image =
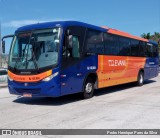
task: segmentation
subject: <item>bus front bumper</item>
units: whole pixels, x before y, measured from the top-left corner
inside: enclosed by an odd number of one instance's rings
[[[28,97],[57,97],[61,96],[60,89],[60,83],[57,83],[57,80],[51,79],[53,80],[51,80],[47,82],[39,81],[41,82],[31,83],[24,83],[12,81],[8,80],[8,86],[10,94],[20,95],[23,96],[27,96],[28,94]]]

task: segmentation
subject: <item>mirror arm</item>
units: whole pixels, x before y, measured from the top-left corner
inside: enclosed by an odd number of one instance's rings
[[[12,37],[14,37],[14,35],[7,35],[3,37],[2,36],[2,41],[7,38]]]
[[[12,38],[15,36],[13,35],[7,35],[3,37],[2,38],[0,41],[2,40],[2,53],[5,53],[5,43],[4,39],[9,38],[13,37]]]

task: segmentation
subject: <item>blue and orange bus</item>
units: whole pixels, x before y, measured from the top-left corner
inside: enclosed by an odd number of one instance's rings
[[[8,87],[11,94],[21,95],[27,97],[56,97],[81,92],[84,98],[91,98],[93,95],[94,89],[97,89],[126,83],[135,82],[140,86],[142,85],[145,80],[158,76],[158,44],[152,41],[131,35],[127,33],[105,27],[100,27],[76,21],[57,21],[59,22],[40,23],[21,27],[16,30],[11,45],[8,64]]]

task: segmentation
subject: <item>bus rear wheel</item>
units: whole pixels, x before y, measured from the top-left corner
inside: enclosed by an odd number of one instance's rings
[[[142,86],[144,82],[144,74],[141,70],[138,75],[137,81],[137,85],[140,86]]]
[[[87,80],[85,82],[83,92],[83,97],[84,99],[88,99],[93,97],[94,89],[94,83],[92,79],[91,78],[87,78]]]

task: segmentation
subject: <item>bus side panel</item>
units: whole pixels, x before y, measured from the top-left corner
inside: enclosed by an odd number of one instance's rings
[[[98,58],[98,68],[97,72],[98,76],[98,87],[101,88],[105,87],[110,86],[127,83],[129,82],[133,82],[137,80],[137,78],[139,71],[142,67],[143,70],[146,60],[146,58],[142,57],[136,57],[118,56],[105,56],[99,55]]]

